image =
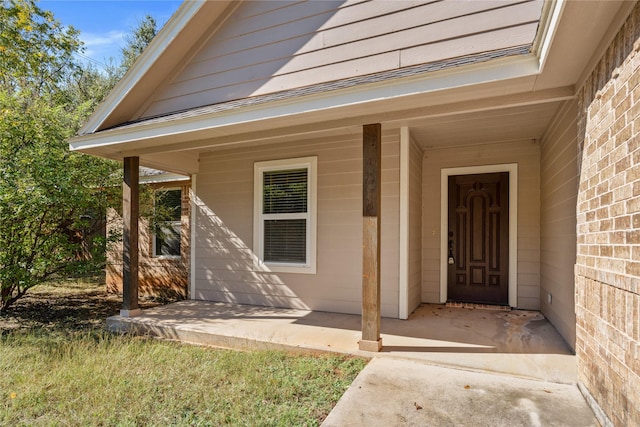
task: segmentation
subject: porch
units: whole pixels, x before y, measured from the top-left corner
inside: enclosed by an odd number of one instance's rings
[[[324,351],[372,357],[408,359],[430,364],[487,372],[493,372],[565,384],[576,384],[575,357],[559,334],[540,312],[520,310],[501,310],[457,308],[436,304],[423,304],[405,320],[383,318],[381,322],[383,345],[380,353],[359,351],[358,342],[361,337],[361,316],[355,315],[189,300],[142,311],[141,316],[131,317],[114,316],[107,319],[108,329],[115,331],[134,331],[164,338],[205,345],[243,350],[264,349],[284,349],[290,351]]]

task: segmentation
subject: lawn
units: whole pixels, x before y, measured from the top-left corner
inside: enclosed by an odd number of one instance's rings
[[[101,328],[106,316],[119,310],[119,298],[105,294],[100,285],[79,282],[43,286],[18,303],[13,311],[0,317],[0,425],[58,426],[137,426],[300,425],[319,425],[366,363],[366,359],[329,355],[303,355],[272,351],[240,352],[187,345],[143,337],[110,334]]]

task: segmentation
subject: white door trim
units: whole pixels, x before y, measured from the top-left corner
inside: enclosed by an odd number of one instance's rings
[[[462,175],[503,172],[509,172],[509,291],[509,305],[517,308],[517,219],[518,171],[518,166],[515,162],[511,164],[504,164],[449,168],[441,169],[441,199],[440,266],[440,302],[445,303],[447,299],[447,268],[448,204],[448,177],[454,175]]]
[[[189,284],[190,292],[189,299],[195,300],[196,288],[195,282],[196,272],[196,242],[197,234],[196,236],[197,225],[198,203],[196,202],[197,194],[196,181],[197,183],[197,175],[193,174],[191,177],[190,198],[190,240],[189,244],[190,248],[190,265]]]
[[[409,189],[410,171],[409,162],[411,141],[409,128],[405,126],[400,128],[400,181],[399,232],[399,286],[399,318],[404,320],[408,319],[409,311],[409,251]]]

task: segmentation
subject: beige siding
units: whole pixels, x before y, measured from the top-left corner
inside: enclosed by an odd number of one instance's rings
[[[312,1],[308,2],[243,2],[221,26],[210,30],[211,36],[172,79],[159,89],[141,116],[146,117],[206,105],[378,72],[531,43],[535,35],[542,2],[536,1],[520,3],[512,1],[451,2],[377,1],[373,2]]]
[[[200,172],[197,177],[195,263],[195,298],[270,306],[306,308],[315,310],[354,313],[361,312],[362,230],[362,141],[359,135],[349,136],[215,152],[201,157]],[[260,270],[253,263],[253,163],[259,161],[300,157],[318,156],[318,193],[317,274],[274,273]],[[383,146],[382,250],[382,316],[398,317],[398,256],[399,154],[397,133],[385,133]]]
[[[416,143],[412,142],[410,146],[409,161],[409,275],[408,308],[409,313],[413,311],[422,301],[422,297],[421,293],[422,287],[422,207],[423,203],[422,198],[422,151]]]
[[[541,309],[573,349],[575,345],[575,331],[576,325],[574,291],[574,266],[576,259],[576,206],[578,186],[577,155],[577,128],[576,121],[577,109],[575,101],[562,104],[541,143]],[[551,304],[547,299],[551,294]]]
[[[424,302],[439,302],[440,298],[440,179],[441,169],[446,168],[514,163],[518,163],[518,262],[517,307],[525,309],[540,309],[540,151],[539,146],[531,141],[490,144],[457,148],[425,150],[423,165],[423,276],[422,298]]]

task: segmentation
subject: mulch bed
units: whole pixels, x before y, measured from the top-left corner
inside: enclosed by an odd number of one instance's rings
[[[27,294],[19,300],[5,313],[0,313],[0,334],[17,329],[32,329],[36,328],[57,329],[61,328],[71,331],[77,331],[104,327],[106,317],[118,314],[122,304],[122,296],[114,294],[107,293],[105,285],[97,282],[79,282],[75,283],[63,282],[37,286],[29,290]],[[155,301],[141,299],[140,308],[149,308],[161,304]]]

